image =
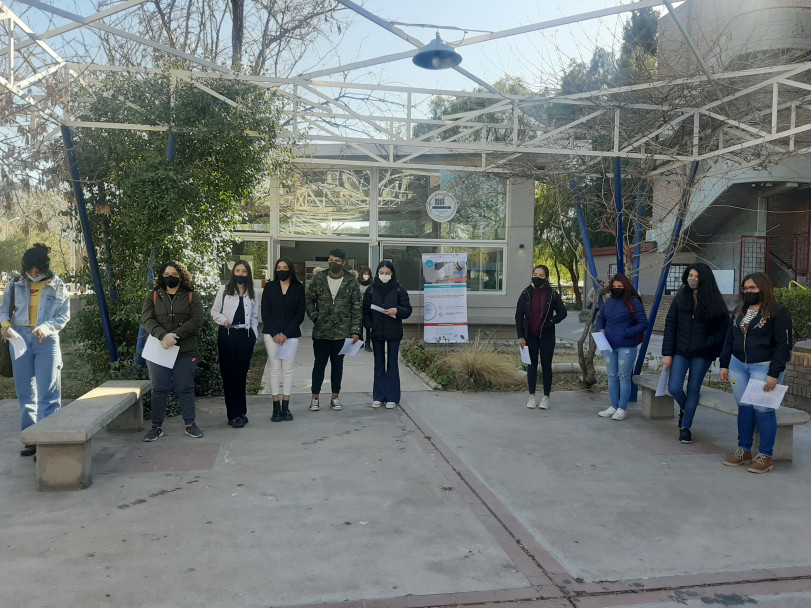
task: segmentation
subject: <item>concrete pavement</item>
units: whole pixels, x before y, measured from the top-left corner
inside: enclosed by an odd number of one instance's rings
[[[734,417],[701,409],[695,420],[693,445],[678,444],[675,421],[647,421],[634,408],[623,423],[597,417],[605,396],[582,392],[553,393],[551,410],[527,410],[523,394],[432,392],[404,370],[404,384],[417,387],[404,393],[402,408],[373,410],[370,405],[370,356],[347,362],[343,412],[306,410],[308,386],[300,386],[293,399],[294,422],[271,423],[268,396],[251,396],[246,428],[228,428],[221,399],[200,399],[198,421],[206,436],[196,441],[184,435],[178,418],[167,421],[165,438],[144,444],[138,434],[98,434],[94,440],[94,482],[86,491],[56,493],[36,492],[32,459],[20,458],[17,402],[0,403],[0,526],[0,606],[71,608],[105,606],[239,607],[320,605],[332,608],[408,608],[469,605],[524,608],[726,606],[805,607],[811,605],[811,529],[806,506],[811,503],[811,428],[799,427],[795,433],[795,460],[761,476],[722,466],[722,457],[736,445]],[[304,376],[308,360],[300,355]]]

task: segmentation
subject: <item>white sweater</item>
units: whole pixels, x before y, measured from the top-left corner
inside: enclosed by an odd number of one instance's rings
[[[240,296],[243,300],[245,313],[245,324],[254,330],[254,334],[258,336],[259,302],[255,299],[248,297],[247,292],[242,296],[232,295],[224,295],[225,286],[221,286],[218,291],[211,309],[211,315],[214,321],[219,325],[232,324],[234,316],[238,307]]]

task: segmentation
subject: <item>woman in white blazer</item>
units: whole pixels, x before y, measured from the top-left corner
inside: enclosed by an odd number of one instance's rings
[[[220,326],[218,330],[218,352],[228,420],[228,424],[234,428],[242,428],[247,423],[246,382],[250,361],[257,338],[259,311],[259,304],[255,296],[251,266],[246,262],[241,260],[234,263],[229,282],[218,290],[211,311],[212,318]]]

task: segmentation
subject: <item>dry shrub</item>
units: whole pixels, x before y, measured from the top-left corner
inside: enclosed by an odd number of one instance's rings
[[[493,345],[477,339],[454,350],[444,359],[454,373],[456,388],[462,390],[479,390],[486,389],[498,391],[506,391],[519,390],[523,387],[524,381],[518,373],[515,363],[512,358],[499,353]]]

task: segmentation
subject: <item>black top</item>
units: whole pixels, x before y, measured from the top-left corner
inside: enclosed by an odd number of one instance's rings
[[[373,341],[382,340],[401,340],[403,336],[402,321],[411,315],[412,309],[407,291],[393,279],[383,287],[377,281],[366,290],[363,300],[363,325],[371,332],[370,336]],[[371,309],[372,304],[384,309],[397,308],[397,317],[391,317],[383,313]]]
[[[515,317],[516,330],[519,338],[526,338],[529,334],[529,323],[531,315],[531,303],[534,287],[531,285],[522,291],[517,303]],[[555,290],[549,287],[548,292],[546,310],[544,314],[544,321],[542,326],[541,333],[548,328],[553,328],[555,324],[559,323],[566,318],[567,314],[565,306],[559,293]]]
[[[261,303],[261,313],[263,325],[263,333],[274,336],[280,333],[284,334],[287,338],[297,338],[302,336],[300,326],[304,319],[305,313],[305,292],[303,284],[291,282],[286,294],[282,293],[281,286],[278,281],[267,283],[263,291]]]
[[[776,378],[785,370],[794,344],[791,314],[787,307],[778,303],[773,313],[767,318],[763,318],[759,312],[748,324],[743,325],[743,312],[738,310],[729,325],[722,351],[720,355],[720,368],[728,368],[733,354],[740,362],[749,363],[770,362],[768,376]]]
[[[245,309],[243,299],[244,298],[240,297],[237,309],[232,320],[232,325],[245,325]]]
[[[717,359],[722,349],[729,324],[729,315],[725,313],[709,320],[703,320],[695,316],[692,311],[683,309],[675,298],[667,314],[663,338],[662,351],[662,356],[672,356],[676,354],[687,357],[699,357],[710,360]]]

